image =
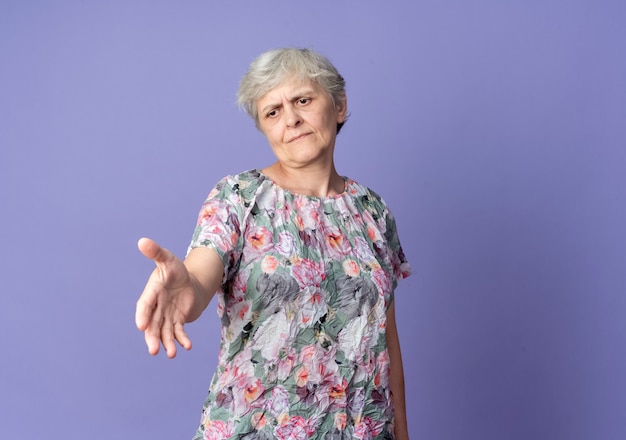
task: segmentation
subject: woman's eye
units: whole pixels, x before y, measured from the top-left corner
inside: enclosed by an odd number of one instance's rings
[[[267,113],[267,117],[270,117],[271,118],[276,116],[277,114],[277,110],[271,110],[271,111]]]
[[[298,103],[303,105],[308,103],[310,100],[310,98],[300,98],[298,101]]]

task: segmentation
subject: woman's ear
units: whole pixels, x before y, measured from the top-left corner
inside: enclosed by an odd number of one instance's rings
[[[347,110],[347,97],[344,92],[337,100],[336,98],[335,106],[338,114],[338,118],[337,122],[340,123],[345,122],[348,113]]]

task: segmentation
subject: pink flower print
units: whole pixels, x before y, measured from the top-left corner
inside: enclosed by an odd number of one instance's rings
[[[362,416],[365,404],[365,392],[363,388],[356,388],[352,390],[349,402],[348,409],[352,419],[355,420],[359,420]]]
[[[303,347],[300,354],[300,360],[302,367],[306,369],[308,382],[315,384],[319,384],[323,382],[326,377],[330,376],[336,372],[338,368],[334,360],[335,353],[333,349],[327,352],[317,344],[314,344]]]
[[[358,193],[354,180],[350,179],[348,179],[348,184],[347,182],[348,188],[348,190],[349,194],[354,195],[355,195]]]
[[[334,399],[339,399],[345,397],[346,390],[347,386],[347,381],[344,377],[341,382],[342,383],[332,383],[329,388],[329,396]]]
[[[275,433],[276,437],[282,440],[304,440],[313,435],[315,431],[314,427],[310,426],[306,419],[301,416],[291,416],[275,428]]]
[[[335,414],[334,419],[334,424],[335,428],[341,431],[345,429],[347,425],[347,414],[344,412],[339,412]]]
[[[197,239],[198,244],[206,242],[213,243],[223,252],[229,251],[236,242],[237,238],[236,234],[230,233],[224,228],[222,224],[208,224],[203,227]]]
[[[309,407],[316,407],[317,405],[315,398],[315,393],[317,390],[317,386],[314,384],[307,384],[309,385],[301,386],[297,387],[296,392],[297,397],[298,395],[298,401],[302,404]]]
[[[278,260],[273,256],[271,255],[266,255],[263,259],[261,263],[261,268],[264,273],[269,274],[273,274],[276,270],[278,268],[279,264]]]
[[[295,375],[296,383],[298,387],[303,387],[308,383],[309,377],[309,373],[308,369],[304,366],[302,366],[296,371]]]
[[[222,337],[224,341],[231,342],[242,335],[242,333],[245,327],[252,319],[251,303],[248,301],[237,300],[231,302],[228,308],[228,317],[227,319],[229,323],[228,327],[222,327]]]
[[[370,378],[374,373],[376,365],[375,360],[373,354],[370,350],[366,349],[361,349],[361,353],[357,356],[356,363],[356,369],[353,381],[358,382]]]
[[[250,248],[252,252],[255,256],[262,255],[271,250],[273,244],[272,240],[273,240],[272,234],[270,232],[266,227],[262,226],[252,226],[246,233],[246,243]]]
[[[292,211],[292,208],[290,204],[284,204],[282,200],[282,202],[278,202],[274,205],[271,206],[268,210],[268,216],[272,221],[273,224],[279,226],[292,223],[291,215]]]
[[[316,345],[307,345],[302,348],[300,352],[300,360],[302,364],[309,365],[313,365],[319,361],[320,354]]]
[[[278,236],[278,243],[274,247],[274,251],[286,258],[290,258],[296,253],[296,249],[295,238],[291,233],[287,232],[281,232]]]
[[[232,249],[238,238],[237,232],[239,229],[239,224],[237,218],[229,214],[228,208],[223,201],[215,200],[209,200],[203,206],[199,214],[197,225],[201,227],[199,235],[195,241],[199,243],[208,242],[216,244],[221,251],[225,252]]]
[[[249,412],[251,408],[258,408],[262,406],[265,400],[261,398],[265,390],[265,388],[259,379],[254,377],[242,377],[237,382],[233,392],[235,399],[236,407],[235,411],[239,414],[245,414]]]
[[[382,432],[385,422],[383,421],[377,421],[369,417],[364,417],[355,427],[354,433],[355,437],[362,439],[371,439],[377,436]]]
[[[218,209],[218,202],[208,202],[204,204],[199,215],[199,224],[204,225],[210,223],[214,223],[217,219],[216,218],[221,210]]]
[[[378,264],[375,256],[367,241],[362,237],[354,237],[354,248],[352,257],[365,263],[371,265],[371,262],[375,262]]]
[[[288,412],[289,408],[289,402],[290,396],[288,391],[284,387],[280,386],[277,386],[272,389],[272,395],[270,405],[270,411],[273,416],[277,418],[282,414]]]
[[[350,226],[353,226],[351,219],[355,217],[358,213],[350,203],[346,203],[346,199],[340,198],[342,199],[336,199],[336,203],[334,206],[335,211],[336,219],[342,222],[346,223]],[[332,218],[328,216],[326,219],[328,221]]]
[[[323,316],[329,311],[326,304],[324,301],[324,295],[322,291],[316,288],[309,288],[302,291],[298,306],[297,317],[297,321],[302,329],[313,325]]]
[[[320,223],[320,219],[317,204],[313,203],[309,200],[305,198],[299,198],[295,200],[296,217],[295,218],[296,224],[299,230],[314,230],[318,228]]]
[[[267,423],[267,419],[264,412],[258,412],[254,414],[253,414],[251,418],[250,422],[253,428],[257,430],[261,430],[265,427]]]
[[[376,387],[388,388],[389,386],[390,363],[388,351],[386,350],[379,354],[376,360],[376,366],[378,371],[374,379],[374,383]]]
[[[237,317],[238,320],[244,322],[249,322],[250,307],[250,303],[247,301],[242,301],[234,304],[231,309],[231,314]]]
[[[296,226],[299,231],[304,231],[305,229],[305,225],[303,220],[301,216],[297,215],[296,215],[294,219],[294,222]]]
[[[242,300],[245,298],[245,294],[247,289],[247,281],[249,277],[249,270],[245,269],[237,272],[233,282],[232,297],[237,300]]]
[[[403,261],[405,262],[400,263],[399,272],[399,278],[402,279],[409,277],[411,274],[411,270],[410,265],[407,261]]]
[[[359,266],[357,262],[351,259],[346,259],[342,264],[343,269],[346,274],[352,277],[355,277],[359,275],[360,271],[360,270]]]
[[[314,286],[319,287],[325,278],[323,263],[307,259],[298,259],[291,265],[291,272],[294,278],[298,281],[299,285],[303,287],[308,286]]]
[[[318,232],[314,230],[302,230],[298,232],[298,236],[304,245],[309,248],[313,251],[317,253],[321,245],[321,240],[323,240]]]
[[[366,229],[367,231],[368,236],[372,242],[376,243],[377,242],[382,241],[382,237],[379,230],[374,225],[370,224],[368,224]]]
[[[388,273],[379,266],[372,270],[372,276],[374,283],[377,287],[380,292],[391,292],[391,283],[390,278]]]
[[[301,232],[307,230],[312,231],[318,229],[320,224],[319,219],[319,212],[312,210],[302,210],[295,218],[295,223],[297,227]]]
[[[224,301],[219,299],[219,298],[223,296],[220,295],[218,298],[217,311],[217,315],[221,318],[223,317],[225,308],[225,304]]]
[[[391,404],[390,397],[388,394],[388,390],[384,389],[374,389],[371,394],[371,403],[385,412],[393,413],[393,409]]]
[[[351,250],[351,246],[347,238],[341,233],[340,229],[336,226],[327,226],[324,231],[326,242],[330,250],[335,251],[339,255],[345,255]]]
[[[229,408],[231,407],[233,401],[232,388],[222,388],[216,395],[215,401],[218,407]]]
[[[222,374],[221,374],[216,382],[210,388],[211,392],[215,392],[216,393],[227,388],[229,382],[232,369],[228,363],[223,368]]]
[[[254,365],[251,360],[251,349],[249,346],[242,350],[239,355],[235,357],[232,370],[231,377],[234,384],[238,382],[241,383],[241,379],[254,378],[255,372]]]
[[[337,368],[324,368],[322,372],[322,378],[317,386],[312,388],[314,404],[320,411],[325,412],[340,408],[345,408],[347,403],[346,394],[347,382],[337,374]],[[330,361],[325,358],[324,362]]]
[[[329,408],[330,404],[329,388],[326,386],[318,386],[315,388],[313,388],[313,397],[312,395],[314,401],[313,405],[320,410],[325,411]]]
[[[204,422],[204,438],[207,440],[221,440],[230,438],[234,432],[234,427],[232,421],[226,422],[218,420],[212,421],[209,420]]]
[[[373,438],[372,434],[369,430],[367,425],[364,421],[360,421],[355,425],[354,432],[354,437],[358,439],[365,440],[370,440]]]
[[[296,355],[295,351],[290,346],[288,349],[289,351],[280,356],[278,363],[277,372],[278,380],[283,381],[287,379],[290,376],[295,364],[296,360]]]

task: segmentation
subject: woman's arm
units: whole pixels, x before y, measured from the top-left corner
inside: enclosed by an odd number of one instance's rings
[[[173,358],[176,354],[176,341],[187,350],[191,349],[191,342],[184,330],[184,325],[198,318],[208,305],[221,283],[224,269],[221,259],[215,250],[207,248],[196,248],[191,251],[184,262],[152,240],[144,238],[137,243],[140,251],[155,262],[156,267],[150,276],[136,306],[136,324],[139,330],[143,331],[150,355],[156,355],[162,343],[168,357]]]
[[[390,385],[394,410],[394,422],[395,436],[396,440],[409,440],[406,410],[405,393],[404,377],[401,352],[395,317],[395,301],[393,301],[387,311],[386,339],[390,361]]]
[[[221,258],[214,249],[205,247],[199,247],[191,250],[184,261],[184,263],[191,277],[196,293],[196,302],[195,307],[188,316],[186,322],[191,322],[196,320],[207,307],[216,292],[220,287],[223,278],[224,268]]]

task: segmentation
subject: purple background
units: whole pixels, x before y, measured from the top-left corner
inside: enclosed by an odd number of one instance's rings
[[[437,440],[626,439],[626,3],[621,0],[419,1],[214,2],[208,1],[0,1],[0,337],[0,439],[32,437],[56,439],[185,439],[194,432],[216,358],[219,328],[214,303],[199,321],[187,327],[195,346],[172,361],[148,356],[141,334],[134,327],[134,304],[153,266],[136,251],[136,240],[146,234],[183,257],[201,203],[213,184],[224,175],[267,165],[274,159],[264,139],[233,103],[238,81],[252,59],[266,49],[291,45],[313,47],[330,57],[347,79],[351,116],[337,142],[338,171],[374,188],[387,200],[398,220],[402,241],[415,273],[397,289],[398,318],[405,363],[411,438]]]

